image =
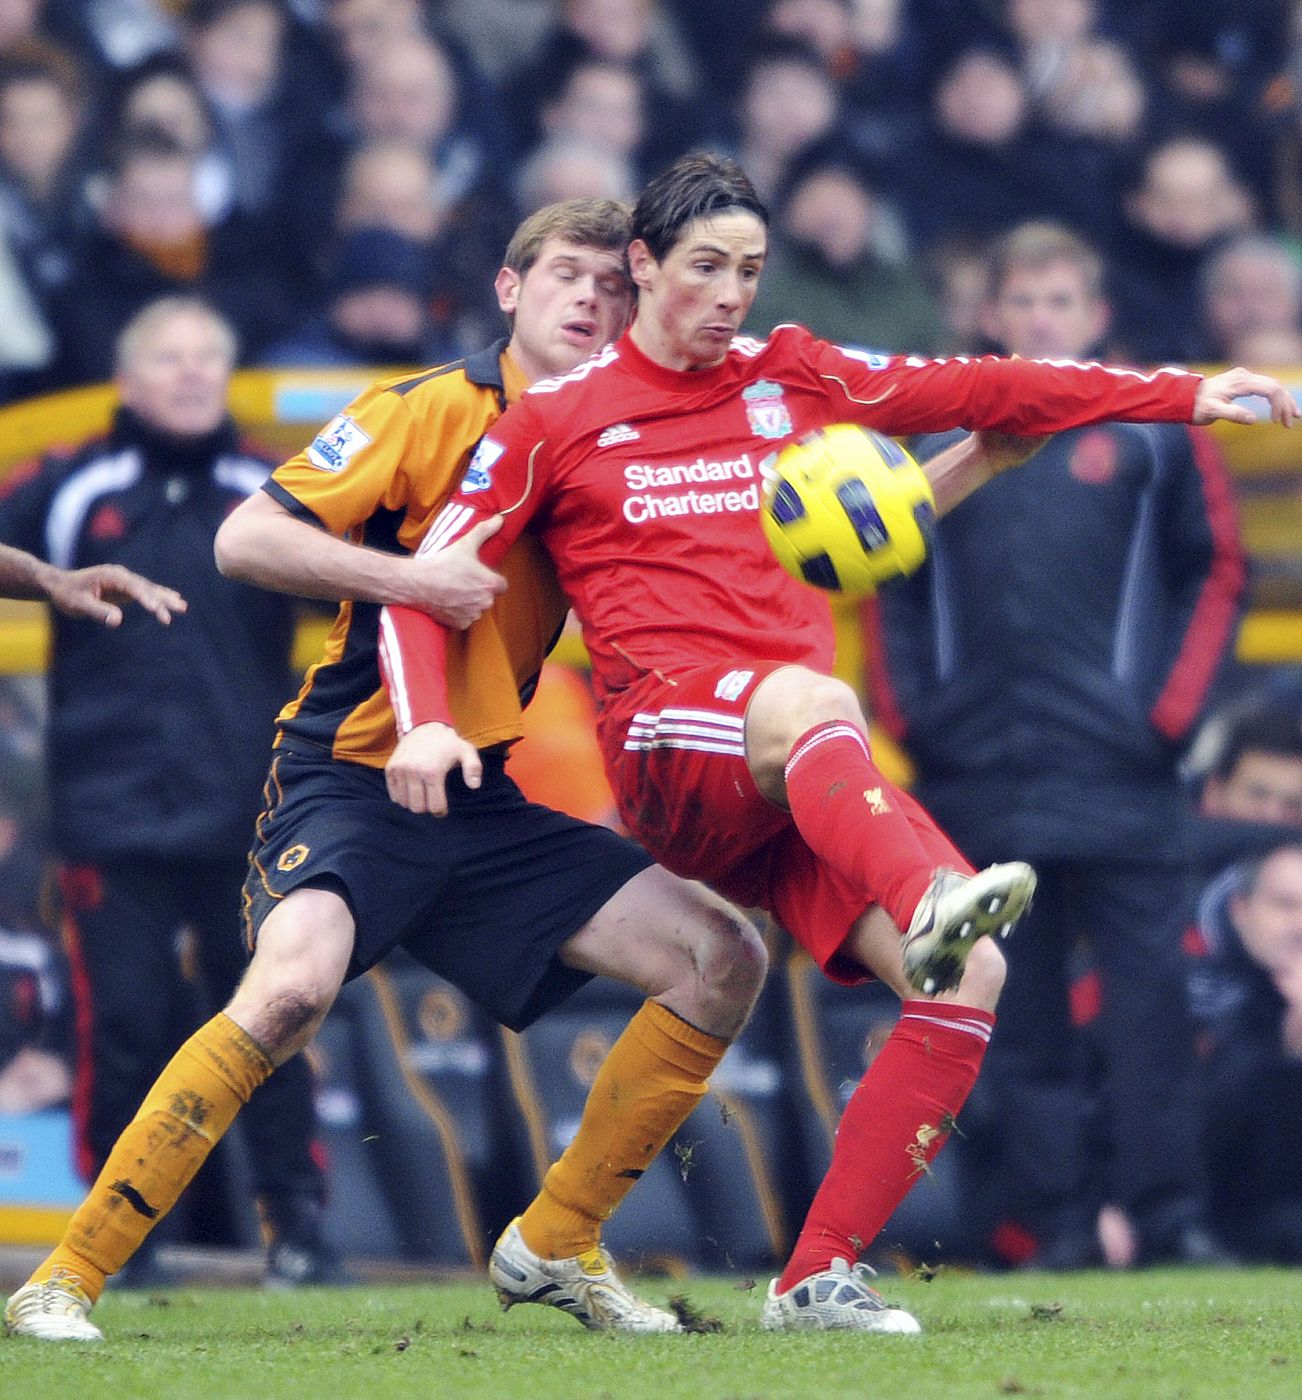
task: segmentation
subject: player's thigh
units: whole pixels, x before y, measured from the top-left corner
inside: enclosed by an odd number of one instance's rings
[[[797,741],[814,726],[834,720],[846,720],[866,732],[866,723],[859,700],[847,683],[800,666],[786,666],[772,671],[759,681],[746,709],[745,738],[747,760],[757,786],[770,801],[785,802],[784,768]]]
[[[753,926],[727,902],[697,882],[683,880],[654,865],[631,878],[558,951],[567,966],[629,983],[653,996],[696,975],[734,977],[741,983],[757,986],[767,964],[763,943]]]

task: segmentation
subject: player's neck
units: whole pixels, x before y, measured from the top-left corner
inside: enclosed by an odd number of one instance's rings
[[[638,316],[632,323],[628,332],[629,338],[641,353],[654,364],[667,370],[690,373],[711,370],[724,362],[727,346],[723,353],[704,359],[675,343],[656,325],[648,318]]]

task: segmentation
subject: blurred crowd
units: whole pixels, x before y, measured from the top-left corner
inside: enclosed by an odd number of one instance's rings
[[[499,253],[518,216],[554,199],[588,193],[626,197],[667,160],[693,146],[734,154],[776,211],[774,258],[752,322],[757,330],[796,314],[820,333],[886,349],[963,350],[981,344],[975,318],[983,240],[1031,217],[1062,222],[1103,250],[1114,314],[1107,352],[1133,361],[1302,359],[1302,181],[1302,5],[1288,0],[1150,0],[591,0],[0,0],[0,401],[108,377],[112,339],[134,310],[163,292],[201,292],[236,325],[244,364],[424,363],[480,347],[498,328],[488,291]]]

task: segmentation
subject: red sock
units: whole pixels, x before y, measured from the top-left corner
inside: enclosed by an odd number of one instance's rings
[[[995,1022],[994,1014],[975,1008],[922,1000],[905,1001],[899,1022],[848,1102],[836,1134],[832,1163],[816,1194],[778,1288],[784,1292],[812,1274],[826,1269],[837,1256],[853,1263],[870,1244],[943,1144],[975,1081]]]
[[[915,834],[933,868],[949,867],[967,876],[975,873],[974,868],[922,805],[906,791],[896,789],[895,794],[900,806],[908,817]]]
[[[785,767],[786,793],[793,819],[806,844],[828,867],[866,892],[865,903],[877,903],[886,909],[902,932],[907,931],[913,914],[936,869],[900,802],[898,790],[882,775],[871,760],[865,735],[848,721],[830,721],[814,727],[797,740]]]

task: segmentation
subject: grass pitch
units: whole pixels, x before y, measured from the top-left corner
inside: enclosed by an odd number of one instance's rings
[[[94,1313],[108,1340],[101,1345],[41,1343],[0,1337],[0,1396],[12,1400],[404,1400],[818,1400],[822,1397],[986,1398],[1012,1395],[1167,1400],[1179,1397],[1268,1400],[1302,1395],[1302,1271],[1151,1271],[1133,1274],[963,1276],[942,1272],[931,1282],[885,1278],[882,1291],[920,1316],[923,1338],[828,1334],[766,1334],[758,1328],[761,1281],[752,1289],[728,1279],[695,1279],[684,1286],[644,1284],[649,1298],[677,1291],[723,1330],[696,1335],[634,1338],[589,1334],[567,1317],[534,1305],[501,1315],[488,1284],[442,1284],[285,1292],[193,1290],[153,1296],[109,1293]]]

